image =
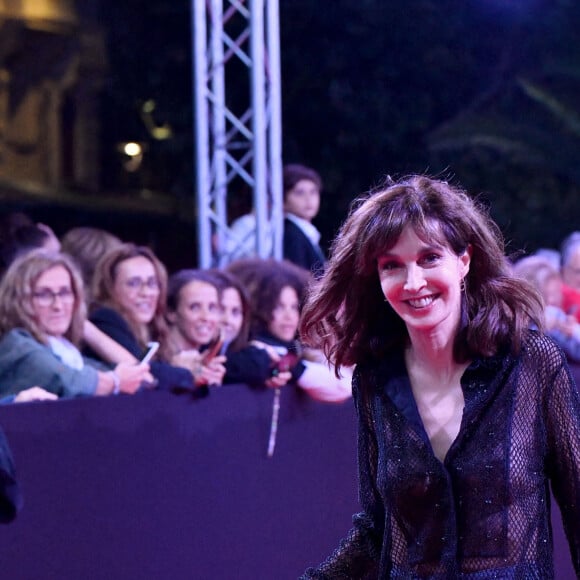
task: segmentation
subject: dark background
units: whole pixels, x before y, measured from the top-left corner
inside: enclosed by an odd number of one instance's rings
[[[302,162],[319,169],[325,183],[322,207],[317,223],[327,244],[331,240],[355,196],[381,183],[386,175],[400,176],[412,172],[427,172],[460,184],[489,204],[492,216],[500,223],[512,250],[558,246],[563,236],[580,225],[580,111],[577,104],[580,85],[580,3],[572,0],[417,0],[406,2],[383,0],[333,0],[331,11],[315,0],[280,0],[284,162]],[[147,140],[146,130],[137,113],[137,104],[150,97],[156,101],[155,121],[171,125],[174,138],[151,144],[141,179],[147,186],[187,200],[193,197],[190,26],[189,1],[162,2],[147,0],[104,0],[102,15],[108,38],[110,74],[103,96],[103,151],[105,184],[113,188],[120,175],[106,154],[116,141],[137,135]],[[248,98],[243,89],[238,93],[228,87],[232,107]]]
[[[323,235],[323,245],[328,246],[355,197],[382,183],[386,175],[399,176],[420,171],[460,184],[487,204],[508,239],[508,252],[558,246],[563,237],[580,225],[580,110],[577,103],[580,85],[580,3],[576,0],[331,0],[280,0],[283,126],[283,161],[309,164],[320,172],[325,183],[321,211],[316,222]],[[107,62],[100,106],[101,148],[101,187],[98,193],[83,192],[83,203],[13,203],[39,220],[51,224],[59,235],[77,224],[105,227],[124,239],[150,244],[171,269],[196,265],[197,254],[195,217],[190,0],[94,0],[90,5],[105,35]],[[238,110],[249,103],[247,71],[232,66],[227,79],[228,106]],[[116,148],[119,142],[139,139],[146,147],[142,166],[136,174],[124,171]],[[229,192],[230,218],[242,211],[243,190],[235,187]],[[116,195],[135,200],[135,211],[119,209],[115,203]],[[153,139],[154,128],[170,128],[170,139]],[[145,101],[156,103],[146,122],[140,112]],[[89,3],[77,2],[78,9],[88,9]],[[158,211],[163,199],[168,211]]]

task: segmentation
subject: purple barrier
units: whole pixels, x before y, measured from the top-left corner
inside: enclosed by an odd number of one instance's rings
[[[283,390],[276,449],[273,458],[266,458],[273,398],[272,391],[253,391],[242,385],[213,390],[210,396],[201,400],[155,392],[129,397],[100,398],[19,405],[0,408],[0,419],[13,451],[26,504],[14,524],[0,527],[0,576],[11,580],[50,579],[68,580],[197,579],[295,579],[306,567],[326,557],[350,527],[351,515],[356,511],[355,424],[352,402],[336,405],[317,403],[292,390]],[[556,579],[565,580],[575,578],[557,516],[555,520]]]
[[[353,402],[336,405],[319,404],[289,389],[283,391],[276,447],[273,458],[266,457],[274,392],[253,391],[242,385],[219,388],[202,400],[156,392],[131,397],[101,398],[17,405],[0,409],[0,420],[12,448],[25,501],[23,510],[13,525],[0,527],[1,578],[20,579],[178,579],[209,578],[295,579],[307,566],[324,558],[348,528],[356,506],[355,437]]]

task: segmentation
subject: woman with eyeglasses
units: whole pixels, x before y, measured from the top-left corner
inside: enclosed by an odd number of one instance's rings
[[[34,250],[11,263],[0,284],[0,395],[16,395],[33,387],[39,387],[60,397],[116,394],[120,392],[132,394],[145,382],[151,379],[148,365],[122,362],[112,368],[84,358],[78,348],[86,328],[83,286],[79,273],[70,259],[63,254],[40,250]],[[101,350],[97,344],[92,343],[96,349]]]
[[[94,325],[126,349],[139,360],[145,355],[149,341],[160,342],[160,348],[155,358],[150,362],[151,372],[156,379],[158,388],[165,390],[178,389],[192,390],[196,387],[188,361],[180,360],[180,364],[170,364],[167,343],[168,330],[165,318],[165,305],[167,290],[167,275],[165,267],[149,247],[125,243],[106,253],[97,264],[94,275],[93,286],[94,303],[89,318]]]

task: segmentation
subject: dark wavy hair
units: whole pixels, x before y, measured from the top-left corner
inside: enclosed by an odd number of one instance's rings
[[[331,256],[323,278],[312,287],[303,311],[301,326],[301,336],[305,343],[322,349],[337,366],[354,364],[381,357],[390,349],[399,348],[409,340],[405,324],[385,300],[380,286],[377,268],[377,258],[394,246],[406,226],[411,225],[420,238],[442,244],[458,256],[471,247],[470,269],[465,279],[466,288],[462,298],[462,315],[454,346],[454,356],[457,362],[464,362],[476,356],[491,356],[503,348],[518,353],[531,320],[541,328],[542,302],[537,292],[523,280],[515,278],[504,252],[504,241],[499,229],[482,206],[469,197],[463,190],[446,182],[419,175],[414,175],[388,185],[354,202],[349,216],[341,228],[331,248]]]
[[[250,337],[255,336],[267,331],[273,318],[273,314],[283,289],[288,286],[295,290],[301,307],[303,303],[307,289],[312,280],[310,272],[285,260],[281,261],[273,259],[249,258],[235,261],[228,265],[227,270],[240,280],[247,289],[250,297],[251,310]]]

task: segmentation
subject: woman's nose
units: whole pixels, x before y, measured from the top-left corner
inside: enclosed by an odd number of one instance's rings
[[[421,270],[416,264],[412,264],[407,268],[406,277],[404,288],[405,290],[414,291],[420,290],[425,284],[425,280],[423,274]]]

